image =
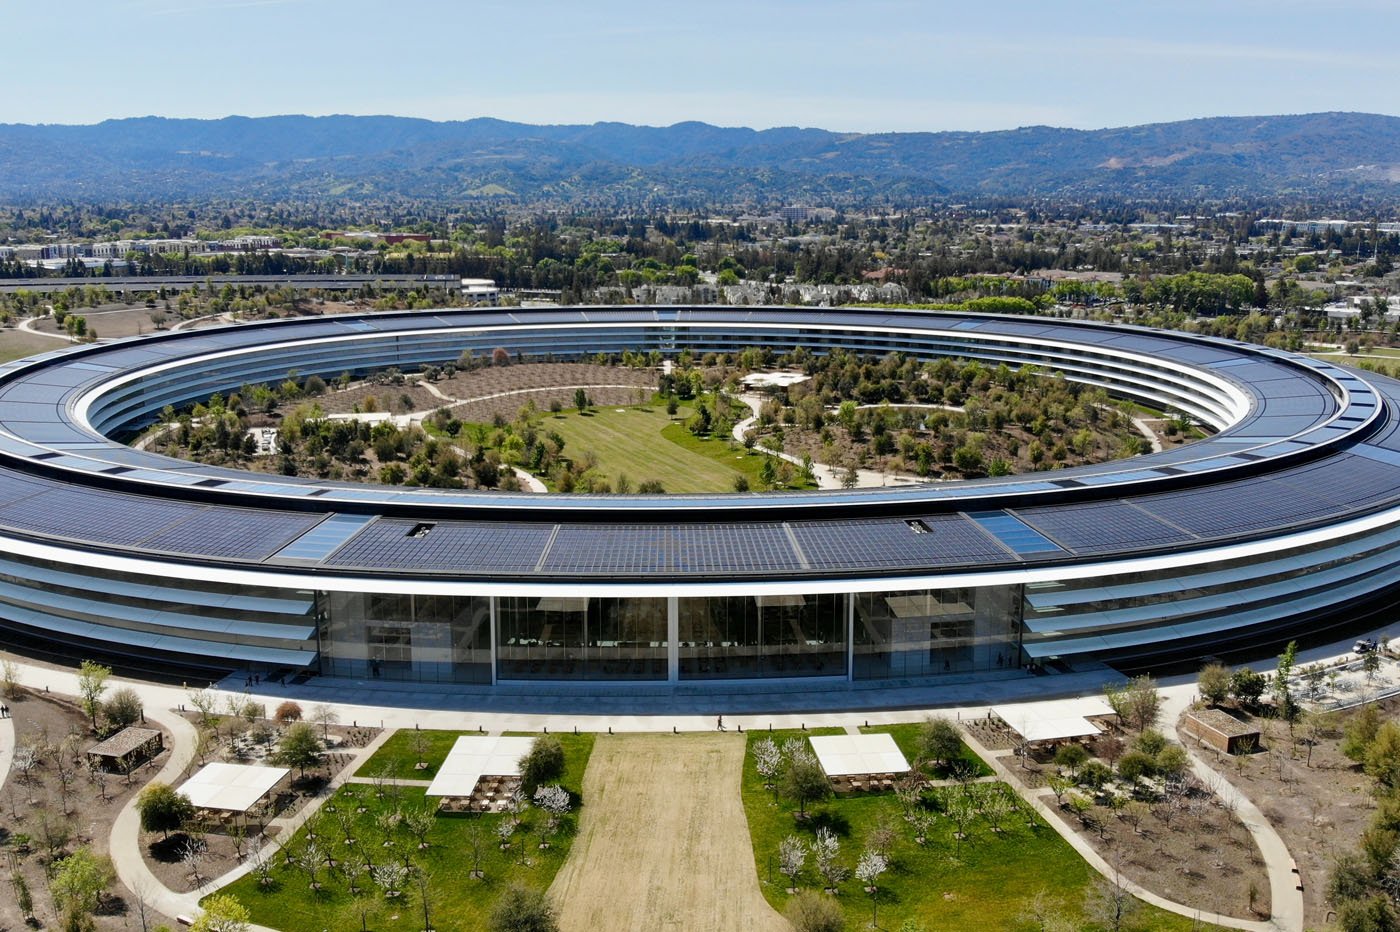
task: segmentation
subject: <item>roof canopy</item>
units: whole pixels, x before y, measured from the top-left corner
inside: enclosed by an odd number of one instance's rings
[[[270,792],[291,770],[284,768],[215,762],[206,765],[181,787],[180,791],[188,797],[195,807],[244,813]]]
[[[1026,740],[1034,742],[1098,735],[1101,731],[1088,717],[1116,714],[1103,697],[1093,696],[1010,705],[993,706],[992,711]]]
[[[810,742],[825,773],[830,777],[907,772],[911,768],[889,733],[874,734],[821,736],[809,738]]]
[[[471,795],[481,776],[520,776],[519,762],[530,750],[535,739],[528,737],[464,736],[458,738],[426,792],[427,796],[465,797]]]

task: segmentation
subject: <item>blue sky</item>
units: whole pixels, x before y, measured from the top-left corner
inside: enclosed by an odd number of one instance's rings
[[[757,0],[544,2],[540,0],[403,0],[78,0],[72,4],[8,3],[0,16],[0,122],[88,123],[123,116],[207,117],[293,113],[397,114],[443,120],[488,116],[533,123],[616,121],[661,125],[686,120],[759,127],[798,125],[850,131],[985,130],[1035,124],[1095,128],[1210,116],[1345,110],[1398,113],[1400,58],[1388,46],[1400,32],[1400,4],[1394,0],[1117,0],[994,0],[982,3],[910,2],[906,0]]]

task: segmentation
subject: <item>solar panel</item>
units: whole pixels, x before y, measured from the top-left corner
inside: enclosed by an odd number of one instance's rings
[[[1096,554],[1182,543],[1194,540],[1191,535],[1125,502],[1098,502],[1088,504],[1026,509],[1018,509],[1017,515],[1025,522],[1075,553]]]
[[[140,543],[146,549],[170,552],[252,560],[263,560],[315,523],[321,516],[303,514],[217,507],[209,507],[180,523],[165,529]]]
[[[1040,554],[1050,552],[1063,551],[1060,547],[1013,515],[1003,511],[990,511],[986,512],[973,512],[968,516],[1015,554],[1020,555]]]
[[[900,519],[857,521],[795,522],[790,527],[813,569],[924,569],[942,566],[971,565],[1006,558],[1006,552],[962,514],[918,517],[914,526]]]
[[[364,529],[325,561],[325,565],[382,569],[422,569],[430,571],[487,572],[528,572],[536,566],[554,532],[554,524],[497,523],[449,521],[435,522],[430,531],[418,537],[407,536],[420,522],[401,519],[380,519]]]
[[[803,567],[782,524],[627,525],[621,526],[561,525],[540,568],[548,573],[669,573],[673,572],[714,573],[741,573],[777,570],[795,571]]]

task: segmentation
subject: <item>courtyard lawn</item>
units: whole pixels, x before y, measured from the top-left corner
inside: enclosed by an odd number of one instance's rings
[[[966,825],[966,838],[960,842],[945,811],[954,794],[1010,793],[1002,784],[975,784],[971,789],[944,787],[925,792],[924,809],[937,814],[925,846],[918,845],[895,793],[852,794],[809,805],[806,821],[796,819],[797,807],[784,798],[777,803],[756,770],[751,752],[745,762],[742,791],[761,887],[770,904],[780,911],[787,905],[789,880],[779,871],[779,844],[790,834],[810,844],[819,826],[829,827],[842,843],[838,861],[853,870],[874,828],[882,822],[894,827],[895,839],[889,849],[890,865],[878,881],[879,928],[896,929],[910,919],[929,929],[992,930],[1030,930],[1037,926],[1022,916],[1038,894],[1045,904],[1074,920],[1074,927],[1093,931],[1102,928],[1083,918],[1085,895],[1097,876],[1054,830],[1022,804],[1015,813],[998,820],[1002,831],[995,831],[986,816],[977,815]],[[872,898],[853,876],[839,885],[837,898],[847,916],[847,928],[868,928],[872,917]],[[1193,921],[1141,904],[1133,923],[1123,927],[1141,930],[1191,930]],[[818,889],[823,885],[810,856],[798,880],[799,888]],[[779,732],[771,735],[780,746],[787,738],[807,736],[805,732]],[[748,747],[769,736],[766,731],[749,734]]]
[[[695,437],[681,422],[667,426],[663,431],[663,436],[673,444],[708,458],[746,476],[751,490],[760,491],[764,489],[760,475],[766,454],[746,449],[735,440],[722,438],[715,439]],[[800,469],[792,463],[795,479],[786,488],[794,490],[817,489],[816,483],[802,481],[795,476]],[[732,491],[732,484],[724,490]]]
[[[911,764],[919,758],[918,743],[922,723],[906,723],[894,725],[865,727],[860,729],[863,734],[889,733],[893,738],[896,744],[905,757]],[[994,771],[964,743],[961,747],[960,760],[966,765],[967,771],[972,777],[990,776]],[[953,776],[952,767],[929,767],[927,774],[934,779],[947,779]]]
[[[382,747],[360,767],[354,776],[367,778],[381,776],[397,779],[431,780],[458,737],[475,733],[456,731],[401,729],[390,736]],[[415,767],[420,758],[416,746],[420,741],[422,748],[422,761],[427,765],[421,769]]]
[[[426,877],[430,925],[441,932],[473,932],[485,929],[490,908],[511,881],[540,889],[548,888],[569,852],[577,824],[583,774],[594,743],[594,735],[558,735],[566,755],[566,773],[560,781],[576,802],[547,849],[540,849],[543,814],[533,806],[526,809],[508,848],[502,850],[496,830],[507,814],[437,815],[425,837],[429,847],[419,850],[417,839],[393,814],[436,803],[425,798],[423,788],[348,784],[341,787],[320,812],[312,852],[316,854],[318,890],[312,890],[310,873],[303,865],[311,839],[304,825],[271,860],[272,884],[262,885],[256,871],[225,888],[250,910],[254,922],[288,932],[318,932],[325,929],[358,929],[366,926],[380,932],[413,932],[424,928],[423,898],[414,876],[403,878],[398,896],[389,897],[363,869],[367,861],[379,868],[408,860],[420,867]],[[471,876],[478,851],[483,879]],[[396,751],[382,758],[386,761],[404,761]],[[352,876],[360,893],[349,892]],[[455,738],[462,733],[434,732]],[[288,864],[288,853],[298,864]]]
[[[6,329],[0,332],[0,363],[64,348],[65,343],[51,338],[16,329]]]
[[[668,493],[686,493],[732,491],[736,469],[699,452],[669,441],[662,433],[672,422],[662,406],[593,408],[587,415],[571,412],[545,418],[542,429],[558,432],[566,442],[564,454],[577,463],[587,451],[595,456],[598,470],[608,477],[614,487],[619,476],[626,475],[634,488],[643,481],[657,480]],[[692,411],[683,406],[676,416],[683,421]]]

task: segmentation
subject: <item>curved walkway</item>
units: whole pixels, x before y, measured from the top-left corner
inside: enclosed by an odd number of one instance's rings
[[[33,325],[40,320],[48,318],[32,317],[23,320],[18,323],[17,329],[39,336],[57,340],[67,343],[74,343],[77,341],[67,334],[53,333],[36,329]]]
[[[1121,876],[1098,852],[1090,843],[1077,833],[1055,813],[1045,799],[1049,789],[1029,790],[1011,774],[1002,759],[1010,752],[996,753],[988,750],[969,732],[963,729],[963,741],[990,765],[999,777],[1016,791],[1093,869],[1106,878],[1114,879],[1124,890],[1141,900],[1166,911],[1223,927],[1248,930],[1253,932],[1302,931],[1300,899],[1297,925],[1280,923],[1277,908],[1271,921],[1251,921],[1204,912],[1162,897]],[[1276,889],[1275,878],[1270,864],[1271,889]]]

